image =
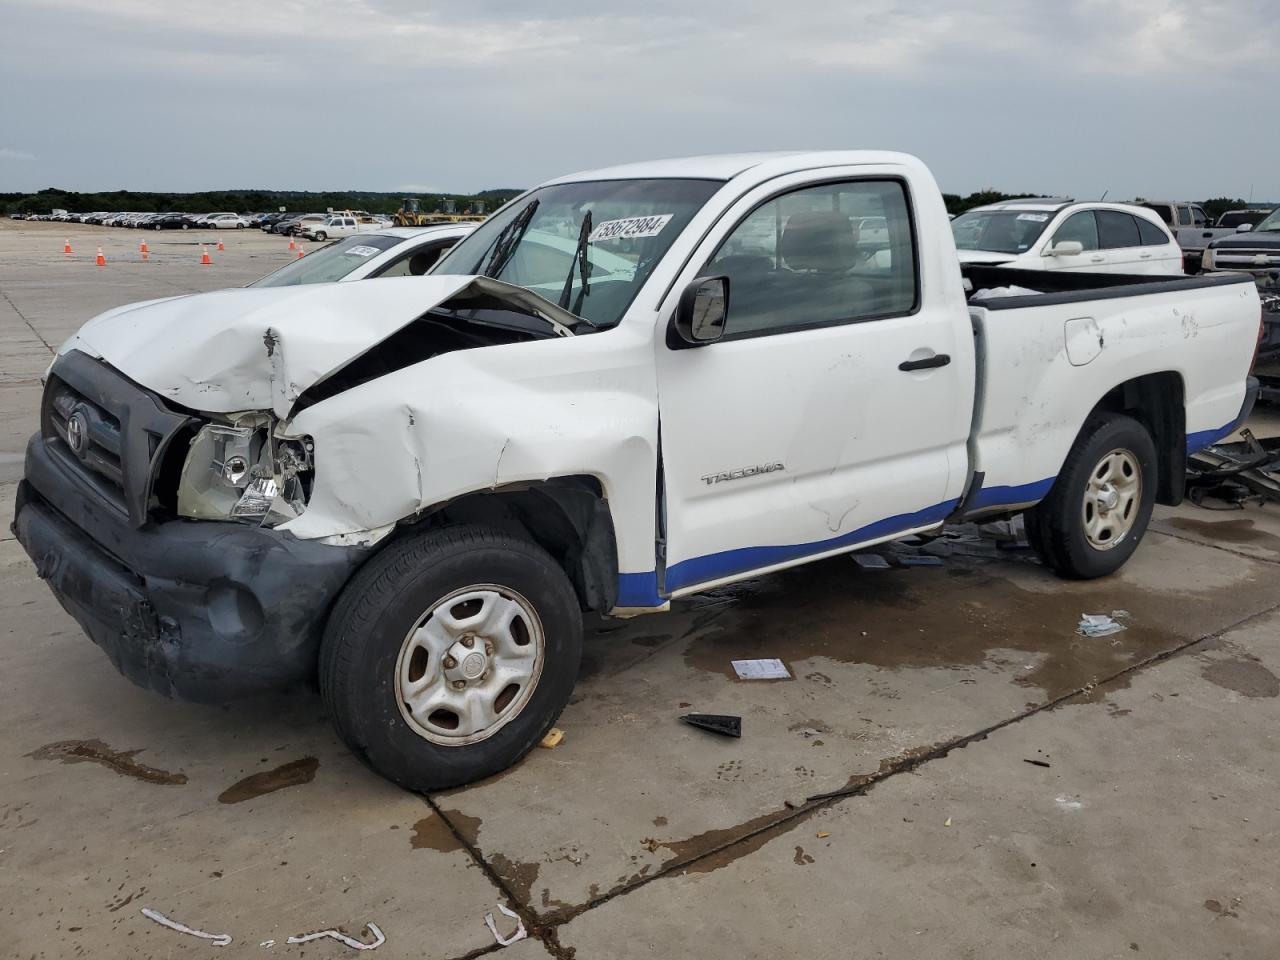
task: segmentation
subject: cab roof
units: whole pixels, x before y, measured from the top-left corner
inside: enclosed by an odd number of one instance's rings
[[[726,181],[758,168],[770,168],[773,175],[793,170],[803,170],[817,167],[893,163],[917,165],[919,161],[905,154],[881,151],[778,151],[697,156],[655,160],[584,171],[556,178],[546,183],[553,184],[602,180],[644,179],[701,179]]]

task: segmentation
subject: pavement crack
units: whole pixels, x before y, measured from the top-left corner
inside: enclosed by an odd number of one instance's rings
[[[623,896],[651,883],[769,833],[780,835],[821,809],[828,808],[850,798],[863,796],[888,779],[917,769],[930,761],[944,758],[953,751],[986,739],[992,734],[1102,689],[1120,679],[1176,657],[1194,648],[1280,610],[1279,603],[1244,617],[1215,631],[1173,646],[1106,676],[969,734],[884,762],[878,772],[855,778],[846,788],[808,797],[804,805],[763,820],[762,825],[684,860],[672,861],[650,874],[637,878],[583,904],[540,917],[540,938],[545,944],[556,929],[618,897]]]
[[[24,323],[51,354],[52,355],[56,354],[56,349],[52,346],[47,341],[34,326],[17,307],[6,292],[0,288],[0,294],[14,312]]]

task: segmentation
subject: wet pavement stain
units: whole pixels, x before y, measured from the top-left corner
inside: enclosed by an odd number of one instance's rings
[[[1205,679],[1214,684],[1252,698],[1268,698],[1280,696],[1280,678],[1256,660],[1247,658],[1217,661],[1203,668],[1202,675]]]
[[[793,861],[796,865],[803,866],[813,864],[815,861],[813,857],[805,852],[802,847],[797,845],[795,848],[795,853]]]
[[[441,808],[437,815],[446,820],[466,844],[474,848],[478,846],[478,838],[482,821],[479,817],[469,816],[457,810],[449,810]],[[485,784],[491,781],[480,781]],[[453,791],[468,788],[458,788]]]
[[[121,775],[158,785],[185,785],[188,781],[187,775],[180,772],[176,773],[142,764],[133,759],[142,749],[115,751],[101,740],[65,740],[46,745],[26,755],[32,759],[53,760],[69,764],[86,762],[99,764]]]
[[[1275,545],[1275,549],[1280,550],[1280,537],[1257,528],[1253,519],[1242,517],[1226,520],[1202,520],[1185,517],[1171,517],[1161,522],[1177,530],[1198,535],[1210,540],[1236,544]]]
[[[279,766],[271,770],[254,774],[244,778],[222,792],[218,797],[219,803],[232,804],[248,801],[279,790],[308,783],[313,780],[320,761],[314,757],[306,757]]]
[[[1044,699],[1056,698],[1116,673],[1137,662],[1219,627],[1208,609],[1183,590],[1154,590],[1125,581],[1121,575],[1082,583],[1059,580],[1047,571],[1025,564],[981,563],[953,560],[944,568],[897,569],[873,573],[858,572],[846,558],[836,558],[709,592],[713,606],[685,644],[685,664],[738,682],[730,662],[735,659],[778,657],[791,664],[820,658],[893,670],[905,668],[982,669],[1007,673],[1013,683],[1040,690]],[[1126,632],[1103,638],[1085,638],[1074,631],[1082,613],[1110,612],[1115,609],[1129,610]],[[993,650],[1019,651],[1028,658],[992,658]],[[1275,602],[1258,589],[1260,608]],[[1124,677],[1113,688],[1128,685]]]
[[[516,901],[521,906],[529,906],[531,891],[540,871],[540,865],[536,863],[525,863],[512,860],[500,853],[493,853],[486,858],[494,873],[507,887]]]
[[[466,848],[443,818],[433,813],[416,822],[412,829],[410,844],[413,849],[430,849],[449,854]]]

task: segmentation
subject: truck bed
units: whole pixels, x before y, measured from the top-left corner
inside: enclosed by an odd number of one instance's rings
[[[976,479],[966,496],[966,512],[972,515],[998,514],[1036,503],[1049,491],[1088,413],[1109,397],[1123,410],[1125,386],[1117,387],[1117,370],[1125,383],[1144,390],[1171,391],[1185,409],[1185,423],[1148,424],[1148,428],[1185,434],[1185,450],[1196,451],[1233,431],[1239,419],[1257,339],[1260,310],[1252,278],[1246,275],[1163,277],[1057,271],[1026,271],[970,264],[961,271],[970,284],[970,314],[976,338],[978,385],[970,450]],[[1171,455],[1162,465],[1161,493],[1177,500],[1184,458]],[[1011,285],[1036,293],[973,300],[973,291]]]

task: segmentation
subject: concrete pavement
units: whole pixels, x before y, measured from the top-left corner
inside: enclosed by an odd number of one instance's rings
[[[576,697],[561,721],[565,742],[480,785],[423,798],[392,789],[349,756],[331,732],[317,696],[305,691],[220,709],[168,702],[128,685],[60,609],[6,529],[0,533],[0,744],[0,940],[14,956],[344,955],[339,943],[285,944],[287,936],[338,924],[355,937],[373,920],[388,937],[378,957],[458,957],[497,949],[482,919],[500,902],[517,907],[538,939],[505,950],[517,957],[920,957],[1272,957],[1280,922],[1276,722],[1280,667],[1280,512],[1268,507],[1222,515],[1190,506],[1160,510],[1147,540],[1120,576],[1085,584],[1060,582],[1016,549],[992,559],[952,556],[942,567],[864,571],[843,557],[714,591],[661,616],[592,626]],[[287,241],[250,231],[223,232],[228,250],[200,268],[198,237],[147,233],[151,262],[136,257],[138,231],[75,227],[71,262],[60,253],[65,225],[3,223],[0,241],[0,508],[9,516],[26,437],[36,429],[40,376],[55,346],[91,315],[123,302],[244,283],[288,260]],[[724,741],[678,723],[684,711],[741,714],[744,738]],[[794,679],[753,683],[734,680],[730,659],[781,657]],[[166,930],[140,915],[143,905],[202,930],[235,936],[230,951]],[[1094,640],[1073,632],[1080,614],[1128,610],[1126,632]],[[109,265],[91,262],[100,242]]]

